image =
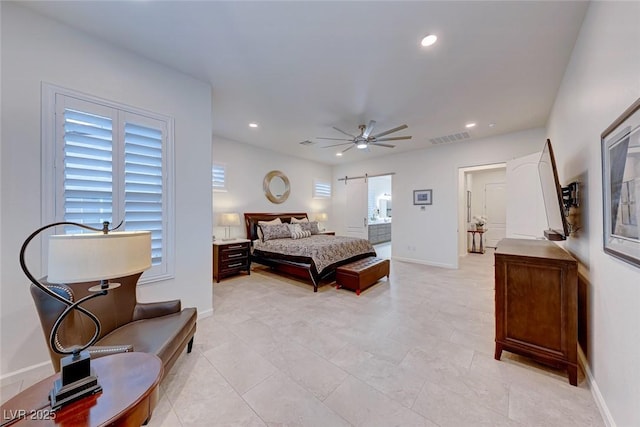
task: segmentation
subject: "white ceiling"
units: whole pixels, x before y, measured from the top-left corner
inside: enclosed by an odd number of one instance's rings
[[[464,132],[466,122],[478,122],[476,127],[467,131],[472,139],[544,126],[566,67],[588,4],[582,1],[486,2],[375,2],[363,1],[273,2],[169,1],[79,2],[46,1],[21,4],[137,54],[179,70],[211,84],[213,93],[213,135],[331,164],[336,164],[432,146],[432,138]],[[322,142],[315,137],[341,137],[333,125],[353,134],[370,119],[378,121],[373,134],[407,123],[408,129],[388,136],[413,135],[413,140],[395,142],[396,149],[374,147],[370,151],[351,149],[338,159],[335,148],[322,149],[332,141]],[[430,33],[438,35],[438,42],[430,48],[419,47],[420,38]],[[298,144],[306,139],[315,143],[309,147]],[[248,122],[260,123],[257,129],[248,128]]]

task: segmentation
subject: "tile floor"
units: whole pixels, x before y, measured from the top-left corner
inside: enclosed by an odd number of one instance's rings
[[[406,425],[447,426],[600,426],[604,424],[582,375],[578,388],[570,386],[564,373],[550,370],[506,352],[500,362],[494,360],[493,255],[490,251],[483,255],[470,255],[461,259],[459,271],[392,261],[391,279],[383,280],[357,297],[354,293],[324,285],[315,295],[310,285],[276,275],[257,265],[250,276],[242,275],[214,284],[214,315],[199,322],[193,354],[182,357],[162,384],[162,397],[150,424],[154,426],[229,425],[284,426],[383,426]]]
[[[493,254],[490,249],[485,255],[470,254],[460,260],[460,269],[453,270],[392,261],[390,281],[384,279],[359,295],[327,285],[314,294],[310,285],[280,276],[256,265],[250,276],[239,275],[214,285],[214,316],[199,321],[193,353],[182,356],[161,384],[161,398],[149,426],[383,426],[408,425],[441,426],[604,426],[603,422],[582,374],[578,387],[570,386],[564,373],[551,370],[509,353],[503,352],[502,361],[494,361]]]

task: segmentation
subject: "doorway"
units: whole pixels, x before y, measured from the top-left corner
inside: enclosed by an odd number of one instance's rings
[[[368,186],[367,190],[368,194],[367,206],[368,224],[368,239],[373,244],[377,254],[383,258],[391,258],[392,222],[393,213],[392,192],[392,175],[384,175],[367,178],[367,182]]]
[[[506,236],[506,163],[495,164],[463,168],[459,168],[459,187],[460,191],[459,198],[460,202],[459,211],[459,256],[465,256],[468,252],[471,236],[466,230],[474,228],[480,219],[484,219],[486,232],[482,234],[485,247],[495,248],[497,242]]]

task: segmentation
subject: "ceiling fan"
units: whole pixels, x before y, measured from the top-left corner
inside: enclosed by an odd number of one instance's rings
[[[381,138],[382,137],[409,127],[405,124],[374,135],[371,134],[376,122],[372,119],[367,126],[363,125],[358,126],[360,133],[359,135],[353,135],[334,126],[333,128],[343,134],[350,137],[350,139],[342,138],[316,137],[318,139],[344,141],[349,141],[347,142],[330,145],[322,148],[328,148],[346,145],[351,145],[343,150],[342,153],[346,152],[355,146],[359,149],[365,149],[371,146],[378,146],[388,148],[394,148],[395,145],[380,143],[386,141],[406,140],[412,138],[412,136],[404,136]]]

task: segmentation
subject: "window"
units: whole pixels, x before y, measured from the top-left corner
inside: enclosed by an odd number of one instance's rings
[[[46,85],[43,94],[43,158],[45,169],[43,180],[45,198],[43,218],[48,222],[73,221],[101,229],[103,221],[109,221],[113,227],[123,222],[119,230],[146,230],[152,232],[152,267],[142,275],[145,281],[159,280],[173,276],[173,185],[168,178],[172,176],[172,119]],[[67,232],[82,233],[83,229],[70,226]]]
[[[313,198],[331,198],[331,182],[325,181],[319,179],[315,179],[313,186]]]
[[[226,165],[222,164],[214,163],[212,167],[212,186],[214,191],[223,192],[227,192],[226,179]]]

